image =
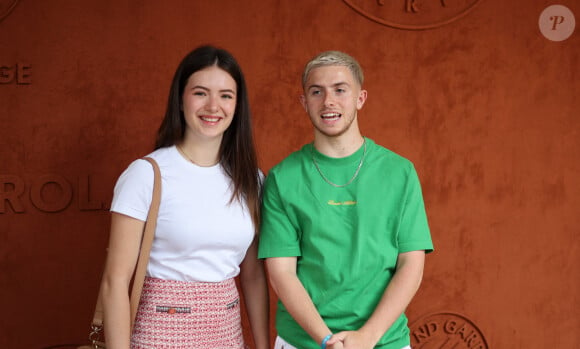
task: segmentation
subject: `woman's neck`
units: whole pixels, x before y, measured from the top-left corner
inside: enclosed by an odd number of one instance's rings
[[[189,161],[199,166],[206,167],[210,167],[216,165],[219,161],[219,152],[221,144],[221,138],[220,140],[202,141],[185,140],[178,144],[176,146],[181,155]]]

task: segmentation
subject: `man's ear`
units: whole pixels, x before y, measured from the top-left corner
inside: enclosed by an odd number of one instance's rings
[[[300,99],[301,104],[306,111],[307,111],[307,109],[306,100],[304,95],[300,95],[299,99]]]
[[[361,90],[357,99],[357,110],[363,109],[362,108],[367,98],[367,91],[365,90]]]

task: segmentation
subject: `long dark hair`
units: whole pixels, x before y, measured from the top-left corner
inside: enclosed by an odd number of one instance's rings
[[[231,124],[224,133],[219,151],[220,164],[233,182],[234,186],[232,200],[238,200],[242,203],[245,201],[249,209],[254,224],[257,230],[260,219],[260,181],[258,175],[257,158],[252,134],[251,115],[245,79],[239,65],[233,56],[225,50],[211,46],[202,46],[195,49],[183,58],[174,75],[170,90],[165,116],[158,131],[155,149],[176,145],[180,143],[184,137],[186,125],[184,115],[181,109],[183,92],[189,78],[194,73],[205,68],[215,65],[229,73],[236,83],[237,87],[237,100],[234,117]]]

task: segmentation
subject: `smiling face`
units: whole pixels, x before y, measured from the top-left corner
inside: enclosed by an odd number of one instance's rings
[[[221,139],[224,133],[230,125],[233,119],[235,113],[237,97],[237,86],[235,80],[224,70],[216,66],[210,66],[194,73],[190,76],[184,89],[182,96],[182,109],[186,124],[185,139],[199,139],[197,140]]]
[[[319,135],[327,137],[336,137],[349,134],[349,130],[358,135],[357,115],[357,111],[361,109],[366,99],[367,92],[361,89],[360,84],[356,81],[348,67],[339,65],[330,65],[328,66],[323,66],[312,69],[308,75],[304,87],[304,94],[301,98],[302,103],[309,116],[315,128],[315,132]]]

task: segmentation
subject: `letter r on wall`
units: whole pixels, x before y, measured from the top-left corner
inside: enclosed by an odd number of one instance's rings
[[[24,181],[19,177],[12,175],[0,175],[0,213],[6,213],[6,208],[9,203],[15,213],[24,213],[24,208],[20,198],[24,193],[25,189]]]

